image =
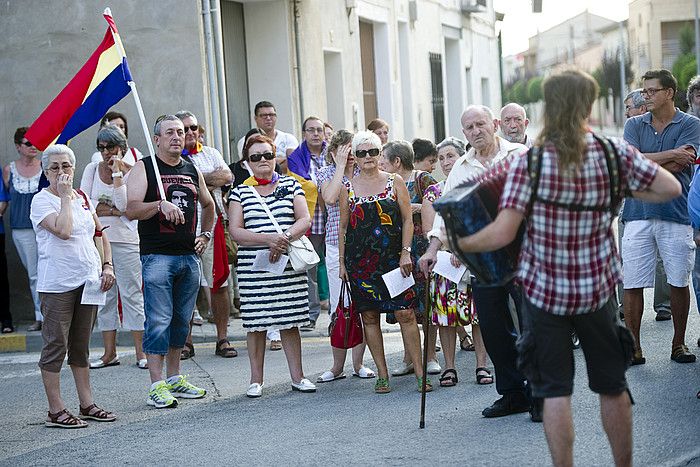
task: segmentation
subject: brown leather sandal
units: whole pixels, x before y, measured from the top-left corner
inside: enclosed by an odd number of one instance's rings
[[[186,342],[181,352],[180,360],[184,360],[192,358],[195,354],[195,350],[194,349],[193,344],[189,343]]]
[[[229,358],[236,357],[238,354],[237,350],[233,347],[227,339],[222,339],[217,342],[216,347],[215,354],[225,358]]]
[[[81,428],[88,427],[87,423],[71,414],[66,408],[56,413],[52,414],[49,410],[48,414],[48,418],[45,422],[45,427],[55,427],[67,429]],[[65,417],[61,419],[62,415]]]
[[[93,404],[86,408],[80,407],[80,415],[82,419],[89,419],[102,422],[112,422],[116,420],[116,416],[111,412],[102,409],[93,403]]]

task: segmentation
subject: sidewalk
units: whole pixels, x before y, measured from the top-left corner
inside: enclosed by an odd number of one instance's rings
[[[17,332],[9,334],[0,334],[0,353],[17,352],[37,352],[41,351],[43,344],[41,332],[26,332],[27,327],[32,323],[23,323],[16,326]],[[193,326],[193,343],[215,343],[217,339],[215,325],[205,321],[202,326]],[[322,311],[313,331],[301,332],[301,337],[328,337],[328,326],[330,322],[330,318],[326,311]],[[241,319],[229,318],[228,337],[231,342],[246,342],[246,332],[243,328]],[[117,334],[117,346],[132,347],[133,342],[129,331],[120,330]],[[95,330],[92,334],[90,348],[98,348],[103,346],[102,333]],[[391,325],[382,320],[382,329],[383,333],[400,332],[399,324]]]

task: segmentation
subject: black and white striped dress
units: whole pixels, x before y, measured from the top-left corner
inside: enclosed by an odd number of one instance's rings
[[[248,331],[265,331],[271,328],[278,329],[287,329],[299,326],[309,322],[308,285],[306,272],[295,272],[289,261],[282,275],[259,271],[252,271],[252,267],[257,251],[268,250],[268,246],[239,246],[237,271],[241,302],[241,314],[243,327]],[[293,200],[296,195],[305,195],[300,184],[292,177],[281,177],[273,193],[262,197],[284,232],[295,223]],[[229,201],[242,204],[245,230],[258,233],[278,233],[256,196],[251,192],[254,188],[244,185],[239,185],[231,191]]]

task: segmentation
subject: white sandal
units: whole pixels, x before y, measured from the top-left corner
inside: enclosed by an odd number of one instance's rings
[[[246,396],[250,398],[254,398],[261,397],[262,395],[262,389],[264,385],[264,383],[252,383],[246,392]]]
[[[332,371],[328,370],[323,373],[317,378],[316,382],[319,383],[324,383],[342,379],[346,378],[345,374],[341,372],[340,374],[336,376]]]
[[[357,372],[353,370],[353,376],[358,377],[363,379],[367,379],[376,377],[376,374],[370,369],[364,366],[362,366],[358,372],[357,370]]]

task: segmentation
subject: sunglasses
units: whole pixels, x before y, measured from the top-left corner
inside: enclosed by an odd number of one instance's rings
[[[273,159],[277,156],[274,153],[270,152],[264,152],[266,153],[250,154],[248,159],[252,162],[257,162],[261,161],[262,157],[269,161]]]
[[[98,144],[96,147],[99,152],[110,151],[111,151],[117,146],[114,144],[110,144],[102,145]]]
[[[185,132],[187,132],[189,130],[193,132],[194,132],[198,131],[199,127],[198,125],[190,125],[185,127]]]
[[[354,153],[356,157],[361,159],[367,157],[365,156],[376,157],[379,155],[380,151],[379,149],[375,148],[367,150],[359,150]]]
[[[19,143],[21,145],[23,145],[27,147],[32,147],[34,146],[33,143],[32,143],[28,141],[24,141]]]

